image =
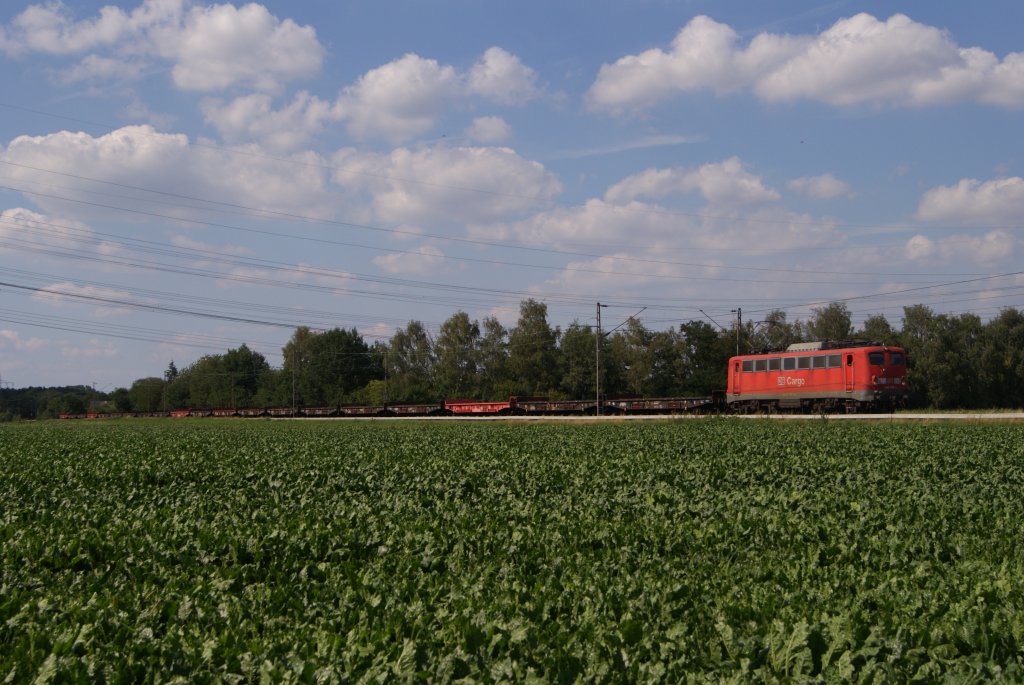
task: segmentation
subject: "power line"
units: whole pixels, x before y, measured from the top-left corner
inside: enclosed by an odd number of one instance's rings
[[[45,193],[7,185],[0,188],[15,191],[26,195],[56,200],[176,222],[254,234],[349,248],[364,249],[389,254],[402,254],[421,257],[479,263],[494,266],[506,266],[553,271],[650,278],[666,280],[804,284],[863,284],[863,282],[838,282],[833,278],[826,281],[795,281],[791,278],[780,280],[758,279],[740,279],[727,277],[674,275],[646,272],[629,272],[567,266],[554,266],[504,260],[440,254],[418,250],[405,250],[392,247],[383,247],[298,235],[287,235],[279,232],[175,216]],[[919,276],[919,274],[889,274],[874,272],[844,272],[832,270],[794,270],[790,268],[753,267],[690,263],[612,256],[613,260],[646,264],[773,273],[789,273],[858,275],[876,278],[880,276]],[[608,255],[562,252],[558,254],[597,259],[608,259]]]
[[[530,291],[487,288],[375,276],[351,272],[340,272],[270,260],[233,257],[225,257],[224,253],[194,248],[185,248],[108,233],[82,231],[74,227],[29,220],[21,220],[36,226],[42,225],[79,235],[82,242],[102,243],[91,234],[123,240],[125,245],[141,251],[176,257],[186,256],[194,259],[218,261],[231,266],[254,266],[260,268],[270,267],[279,272],[288,272],[305,277],[313,276],[336,278],[347,293],[360,296],[393,299],[404,299],[394,293],[386,295],[376,291],[363,291],[354,289],[347,285],[348,280],[415,288],[419,290],[424,288],[463,293],[471,291],[490,297],[538,297],[573,305],[585,304],[588,294],[557,293],[540,294]],[[10,239],[0,243],[26,250],[41,252],[55,256],[133,266],[138,268],[153,269],[280,287],[333,291],[337,288],[237,275],[193,267],[171,267],[160,262],[144,261],[140,263],[127,261],[119,257],[93,255],[62,247],[42,247],[32,242]],[[678,298],[655,298],[648,299],[666,302],[678,301]],[[414,301],[421,302],[428,299],[418,293]],[[22,225],[18,222],[0,220],[1,224]],[[55,237],[66,238],[65,233],[54,233]],[[441,304],[449,304],[452,300],[444,299]],[[622,305],[632,306],[631,302]]]
[[[248,342],[219,337],[193,334],[134,326],[127,326],[110,322],[96,323],[94,319],[82,319],[71,317],[62,317],[0,308],[0,321],[53,330],[72,332],[143,342],[172,344],[172,345],[215,350],[223,350],[225,344],[237,343],[248,344]],[[255,343],[262,349],[270,349],[271,343]]]
[[[128,262],[116,258],[115,263],[139,268],[163,270],[172,272],[245,282],[285,287],[335,291],[333,288],[277,281],[273,279],[232,276],[219,272],[211,272],[192,268],[172,267],[155,262]],[[965,283],[976,282],[1016,275],[1018,271],[1007,274],[1000,274],[980,278],[936,284],[867,295],[855,296],[836,301],[883,298],[914,291],[921,291],[933,288],[946,287]],[[58,249],[41,249],[33,245],[22,248],[36,250],[60,256],[107,262],[112,262],[111,258],[102,258],[75,252],[69,252]],[[826,303],[822,301],[805,303],[791,304],[767,308],[763,311],[773,308],[780,309],[804,309]],[[662,309],[678,309],[679,305],[650,305]],[[403,299],[393,294],[389,295],[375,294],[380,297]],[[505,293],[524,296],[529,293]],[[578,304],[578,302],[566,301],[566,304]],[[622,306],[631,306],[631,303],[622,303]],[[491,291],[492,295],[502,291]],[[423,301],[421,295],[416,301]],[[448,300],[444,303],[449,304],[452,300]],[[309,273],[307,269],[302,273]],[[111,286],[116,288],[121,286]]]
[[[332,225],[407,237],[426,238],[457,243],[519,250],[559,256],[598,259],[608,257],[603,254],[526,246],[516,244],[386,228],[367,224],[335,220],[267,209],[157,190],[36,167],[0,160],[1,164],[158,195],[223,207],[255,214],[305,222]],[[789,267],[759,267],[715,264],[620,256],[615,256],[616,260],[621,262],[697,268],[709,268],[772,273],[786,273],[900,277],[925,277],[943,274],[800,269]],[[282,237],[287,237],[280,233],[206,222],[150,213],[146,211],[96,203],[7,186],[8,190],[117,211],[134,212],[159,218]],[[537,265],[445,255],[428,254],[413,250],[401,250],[301,236],[286,236],[292,239],[307,240],[355,248],[449,259],[536,268]],[[608,211],[619,211],[619,207],[610,207]],[[975,273],[953,275],[980,275]]]

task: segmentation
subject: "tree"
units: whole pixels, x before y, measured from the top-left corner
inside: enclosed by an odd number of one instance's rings
[[[981,321],[976,315],[966,314],[956,317],[936,314],[923,304],[904,308],[904,323],[900,338],[908,358],[908,378],[912,403],[928,405],[939,408],[980,407],[986,400],[982,397],[978,351],[981,346],[982,330]]]
[[[509,354],[508,363],[511,376],[517,394],[526,395],[548,395],[558,387],[558,360],[557,355],[558,331],[551,328],[547,320],[547,305],[530,298],[520,303],[520,315],[516,326],[509,335]]]
[[[178,376],[179,372],[173,360],[171,360],[167,368],[164,373],[164,380],[167,382],[171,382],[175,380]]]
[[[348,330],[336,328],[314,335],[311,341],[312,350],[310,354],[308,384],[312,389],[316,404],[331,406],[345,402],[350,394],[366,385],[370,380],[382,377],[381,357],[373,352],[354,327]]]
[[[314,332],[308,326],[300,326],[295,329],[292,336],[282,349],[283,371],[290,379],[295,402],[301,406],[316,406],[322,403],[317,401],[316,392],[313,383],[312,361]]]
[[[189,390],[189,381],[188,368],[178,373],[174,380],[164,384],[161,406],[166,410],[182,409],[191,408],[191,400]]]
[[[1024,314],[1015,308],[1009,308],[1003,310],[997,317],[990,321],[983,331],[981,347],[978,356],[979,380],[982,385],[982,391],[990,406],[1018,408],[1024,406]]]
[[[136,380],[127,391],[127,396],[130,404],[131,410],[139,412],[154,412],[160,409],[162,402],[165,382],[161,378],[150,377]]]
[[[856,335],[858,338],[870,341],[879,342],[883,344],[894,344],[897,337],[896,332],[883,314],[879,314],[868,316],[864,321],[860,331]]]
[[[666,331],[658,331],[651,334],[648,346],[649,383],[645,390],[649,396],[661,397],[681,394],[684,362],[682,353],[682,337],[671,328]]]
[[[780,309],[774,309],[767,314],[764,320],[755,325],[751,340],[751,350],[775,351],[784,350],[790,345],[803,339],[803,326],[799,321],[790,323],[787,319],[787,313]]]
[[[940,315],[937,319],[938,338],[935,343],[938,361],[934,368],[937,375],[932,381],[930,389],[933,402],[939,407],[964,408],[975,408],[983,406],[981,391],[979,360],[978,352],[982,346],[982,326],[980,318],[974,314],[966,313],[959,316]]]
[[[120,387],[110,393],[110,399],[113,404],[115,411],[123,413],[132,411],[132,404],[128,389]],[[161,397],[158,397],[157,407],[159,408]]]
[[[263,407],[283,407],[290,406],[292,401],[291,388],[291,375],[281,369],[267,368],[260,372],[257,391],[253,399],[254,406]]]
[[[478,379],[480,328],[478,323],[470,320],[467,313],[459,311],[443,323],[434,344],[438,385],[443,396],[448,397],[473,397],[478,393],[479,385]]]
[[[932,374],[931,366],[935,355],[933,349],[935,318],[934,312],[927,306],[919,304],[904,308],[904,315],[899,340],[907,355],[909,395],[909,404],[923,406],[929,404],[929,381]]]
[[[180,375],[187,379],[188,395],[187,405],[191,408],[208,409],[222,407],[232,407],[234,403],[230,381],[228,376],[223,367],[223,357],[219,355],[205,355],[189,366]]]
[[[714,391],[724,388],[726,384],[726,368],[729,358],[734,352],[734,332],[726,330],[719,333],[708,323],[701,321],[691,321],[680,326],[679,333],[680,340],[678,348],[682,362],[682,375],[680,386],[681,394],[707,395]]]
[[[493,400],[508,398],[514,391],[509,376],[509,364],[508,333],[504,326],[494,317],[486,317],[482,323],[482,332],[478,348],[478,384],[480,396],[484,399]]]
[[[405,328],[397,330],[388,346],[386,362],[390,401],[395,402],[427,402],[439,400],[435,381],[433,344],[428,333],[420,321],[410,321]]]
[[[808,334],[812,339],[821,340],[848,340],[852,337],[853,329],[851,315],[845,303],[839,302],[832,302],[826,306],[812,309],[813,314],[807,324]]]
[[[275,379],[279,388],[274,396],[285,395],[286,403],[290,405],[293,388],[296,404],[308,406],[331,406],[347,402],[353,393],[367,384],[370,380],[383,378],[382,354],[370,348],[355,328],[349,329],[336,328],[318,333],[304,326],[297,328],[282,350],[283,365],[280,379]]]
[[[644,395],[652,372],[652,361],[649,355],[652,335],[638,319],[630,318],[623,330],[614,334],[611,339],[611,352],[609,364],[615,364],[624,382],[625,390],[631,394]]]
[[[562,334],[559,351],[560,389],[567,397],[578,399],[593,396],[596,391],[595,377],[596,367],[595,333],[590,326],[581,325],[578,321],[573,321]]]
[[[269,369],[269,365],[264,356],[242,344],[239,348],[226,352],[223,356],[221,363],[222,372],[227,376],[226,382],[230,387],[230,407],[248,407],[253,406],[255,397],[258,391],[262,374]]]

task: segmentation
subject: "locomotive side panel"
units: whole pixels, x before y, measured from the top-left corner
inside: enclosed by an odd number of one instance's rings
[[[831,410],[842,408],[853,410],[864,406],[893,407],[902,402],[907,393],[905,357],[903,349],[876,345],[826,349],[810,351],[800,350],[768,354],[733,357],[729,362],[727,401],[732,408],[741,410],[778,409]]]

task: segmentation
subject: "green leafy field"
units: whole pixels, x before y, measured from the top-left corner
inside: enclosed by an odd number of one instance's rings
[[[859,682],[1024,680],[1024,426],[708,420],[651,424],[552,425],[395,422],[137,421],[2,426],[0,432],[0,680],[53,682],[280,681],[640,681]]]

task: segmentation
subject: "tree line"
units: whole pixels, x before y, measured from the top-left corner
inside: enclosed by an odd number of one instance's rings
[[[870,316],[855,330],[847,305],[837,302],[815,309],[809,319],[789,321],[784,310],[773,310],[762,321],[733,322],[728,328],[697,320],[655,332],[632,317],[611,334],[599,334],[593,326],[575,321],[564,329],[549,325],[546,304],[530,299],[521,302],[517,324],[508,329],[493,317],[473,321],[464,311],[453,314],[433,336],[420,321],[411,321],[388,340],[368,344],[355,328],[321,331],[298,327],[282,350],[283,366],[273,369],[264,356],[245,345],[222,354],[207,355],[179,370],[172,360],[162,377],[146,377],[106,395],[87,388],[4,390],[0,394],[0,418],[53,416],[74,410],[147,412],[183,408],[366,405],[437,402],[444,398],[505,399],[512,395],[578,399],[595,396],[600,345],[600,385],[603,396],[703,396],[726,386],[727,359],[734,354],[783,349],[791,343],[812,340],[869,340],[907,349],[911,406],[942,408],[1018,408],[1024,406],[1024,314],[1012,307],[985,323],[976,314],[938,314],[925,305],[906,306],[899,329],[881,315]]]

